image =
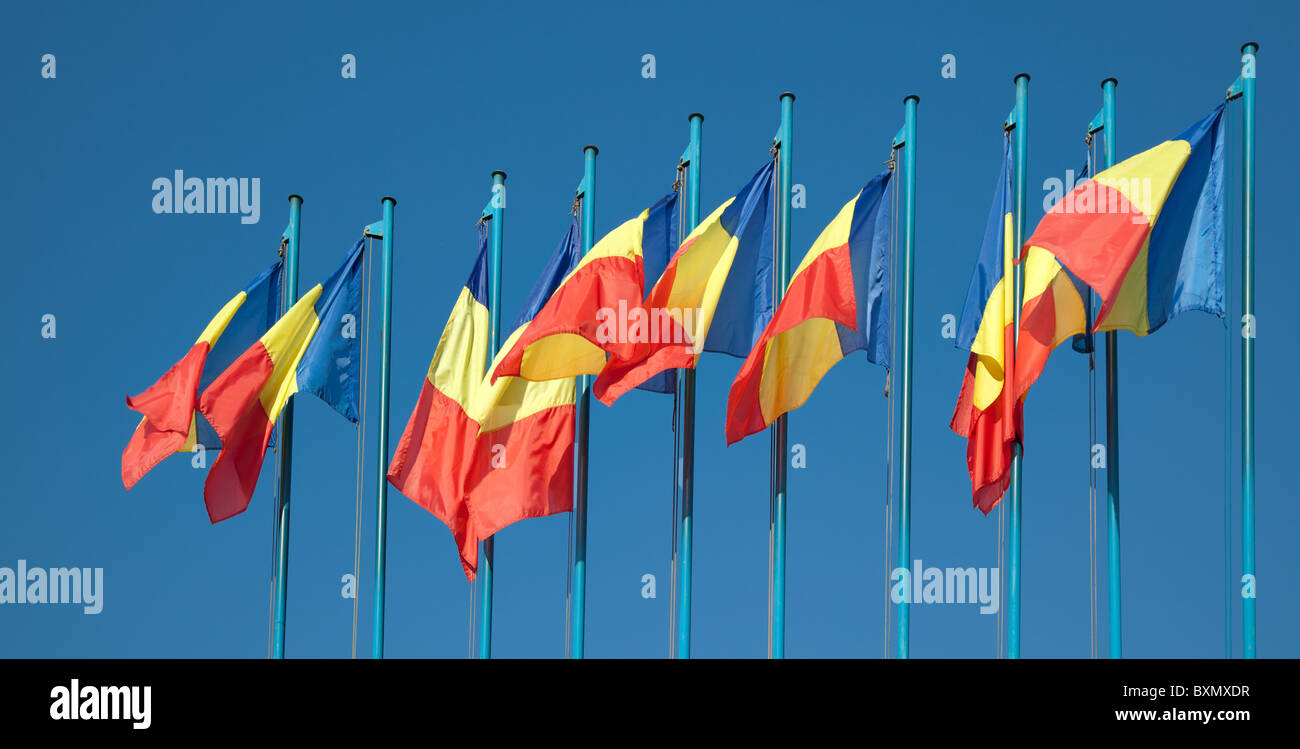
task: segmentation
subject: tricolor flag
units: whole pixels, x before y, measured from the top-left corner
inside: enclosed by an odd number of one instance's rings
[[[128,490],[153,467],[172,452],[191,452],[198,444],[211,451],[221,448],[216,434],[204,419],[197,418],[198,394],[240,354],[270,328],[279,314],[282,261],[277,261],[225,304],[208,324],[189,351],[152,386],[140,394],[126,399],[128,407],[143,415],[122,455],[122,481]]]
[[[275,422],[289,398],[299,391],[314,393],[354,424],[358,420],[361,296],[360,289],[364,240],[359,240],[332,275],[309,291],[203,391],[198,405],[221,439],[223,450],[209,470],[203,493],[211,522],[215,523],[243,512],[251,500]]]
[[[986,514],[998,503],[1009,483],[1013,445],[1020,435],[1020,406],[1012,383],[1007,382],[1007,372],[1015,374],[1014,279],[1014,235],[1011,197],[1012,151],[1009,137],[1005,143],[1003,163],[984,236],[971,279],[957,334],[957,345],[971,351],[950,428],[967,439],[967,462],[973,490],[973,504]]]
[[[734,443],[771,425],[778,416],[802,405],[828,370],[851,352],[864,349],[870,362],[890,367],[889,341],[891,172],[885,171],[872,178],[823,230],[794,273],[780,305],[747,358],[729,392],[726,426],[727,443]]]
[[[517,377],[500,377],[490,384],[486,370],[489,336],[487,231],[480,224],[478,259],[445,327],[426,376],[421,395],[398,444],[387,478],[393,486],[444,522],[452,532],[466,576],[472,581],[476,576],[478,542],[517,520],[571,510],[576,390],[572,377],[533,383]],[[533,317],[582,257],[575,221],[527,301],[514,330],[495,363],[525,334]]]
[[[734,197],[727,200],[694,229],[684,241],[641,306],[630,308],[626,319],[608,320],[607,334],[632,344],[632,356],[610,358],[592,387],[594,395],[608,406],[623,394],[666,369],[693,368],[702,350],[746,357],[772,317],[773,303],[772,274],[773,242],[774,162],[769,160]]]
[[[623,359],[632,356],[632,344],[611,334],[607,321],[627,318],[629,309],[639,307],[645,298],[646,278],[657,278],[677,241],[677,193],[672,193],[607,234],[576,264],[532,318],[527,330],[509,346],[492,372],[492,382],[502,376],[518,376],[535,382],[600,372],[605,364],[607,353]],[[658,257],[658,267],[647,267]]]
[[[1022,396],[1042,372],[1051,350],[1066,337],[1083,332],[1088,326],[1072,275],[1097,292],[1103,301],[1092,330],[1129,330],[1142,337],[1156,330],[1181,311],[1200,310],[1222,317],[1225,313],[1224,256],[1226,239],[1223,104],[1179,135],[1097,174],[1095,178],[1079,184],[1047,213],[1026,243],[1024,289],[1017,369],[1017,390]]]

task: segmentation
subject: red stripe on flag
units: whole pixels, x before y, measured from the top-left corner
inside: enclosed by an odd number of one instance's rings
[[[127,406],[143,415],[145,420],[138,425],[122,455],[121,473],[124,486],[128,490],[153,467],[168,455],[174,453],[185,444],[191,426],[196,405],[199,379],[209,350],[209,343],[201,341],[197,343],[152,386],[136,396],[126,398]]]
[[[481,461],[476,476],[481,476],[470,495],[471,516],[475,533],[481,538],[486,538],[512,523],[528,518],[541,517],[571,510],[573,499],[575,407],[570,405],[550,408],[516,421],[505,427],[481,436],[478,454]]]
[[[273,427],[272,422],[259,400],[260,393],[274,371],[274,364],[262,341],[257,341],[208,386],[200,398],[199,407],[222,441],[222,450],[210,469],[205,482],[204,497],[211,523],[216,523],[243,512],[248,506],[255,488]]]
[[[435,388],[426,378],[417,404],[400,439],[387,475],[389,482],[403,494],[440,519],[452,532],[465,574],[471,582],[476,575],[478,537],[470,528],[466,491],[472,468],[476,461],[476,444],[479,425],[467,415],[461,405]]]
[[[769,343],[778,335],[810,319],[825,318],[856,331],[857,313],[849,245],[845,243],[825,251],[796,276],[771,321],[746,359],[729,392],[726,426],[726,437],[728,446],[769,426],[778,414],[763,414],[759,399],[763,378],[768,375],[765,364]],[[785,373],[772,372],[770,376],[781,378]]]

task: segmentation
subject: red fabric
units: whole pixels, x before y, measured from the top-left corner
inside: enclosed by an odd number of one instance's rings
[[[1097,321],[1104,319],[1117,299],[1120,286],[1128,273],[1151,229],[1151,223],[1142,212],[1113,187],[1088,181],[1081,184],[1068,196],[1059,202],[1042,219],[1024,246],[1038,246],[1052,253],[1059,262],[1085,283],[1097,291],[1103,302]],[[1082,191],[1093,191],[1093,209],[1079,213],[1077,198]]]
[[[198,342],[153,385],[139,395],[126,398],[127,406],[143,415],[145,420],[138,425],[122,455],[121,473],[124,486],[128,490],[165,457],[181,448],[187,440],[197,402],[198,383],[209,349],[208,342]]]
[[[469,520],[469,510],[465,498],[472,480],[466,466],[477,460],[475,453],[479,425],[468,416],[459,403],[440,392],[426,378],[417,404],[399,441],[387,474],[389,482],[403,494],[440,519],[452,531],[465,575],[472,581],[476,573],[478,537],[472,531]]]
[[[211,523],[216,523],[243,512],[248,506],[256,486],[273,427],[273,423],[258,398],[274,370],[274,364],[262,341],[254,344],[211,383],[199,398],[199,407],[222,441],[222,451],[210,468],[205,482],[204,497]]]
[[[642,262],[639,256],[635,262],[625,257],[603,257],[592,261],[580,268],[556,290],[493,372],[491,382],[502,376],[518,376],[526,347],[548,336],[560,334],[578,335],[616,357],[626,358],[632,355],[632,344],[618,340],[601,341],[596,334],[599,326],[597,315],[600,310],[618,310],[620,301],[629,308],[639,305],[644,295]]]
[[[667,342],[662,335],[658,342],[643,341],[630,343],[630,356],[610,358],[592,386],[592,394],[609,407],[620,397],[660,372],[675,368],[694,368],[697,357],[692,344],[671,342],[688,340],[679,323],[673,320]],[[677,262],[697,241],[693,239],[677,251],[651,292],[643,307],[648,328],[652,310],[667,310],[677,271]]]
[[[967,451],[968,470],[972,483],[973,505],[987,514],[999,503],[1009,484],[1011,462],[1015,443],[1019,440],[1023,443],[1022,399],[1018,397],[1015,382],[1004,379],[1001,396],[982,412],[974,406],[974,386],[978,357],[974,352],[969,358],[958,402],[950,424],[951,430],[968,438]],[[1005,372],[1015,373],[1014,324],[1005,326],[1004,350],[1009,361],[1004,362]]]
[[[808,320],[825,318],[856,331],[857,313],[849,245],[845,243],[825,251],[795,277],[767,327],[747,357],[730,389],[725,429],[728,446],[768,427],[781,414],[763,414],[759,397],[764,376],[781,377],[785,374],[779,371],[768,372],[764,367],[769,344],[776,336]]]

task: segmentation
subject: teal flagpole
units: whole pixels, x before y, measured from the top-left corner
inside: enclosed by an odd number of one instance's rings
[[[783,413],[776,420],[772,427],[773,448],[771,457],[773,482],[772,541],[773,546],[771,631],[770,658],[784,659],[785,634],[786,589],[787,448],[788,436],[787,415]],[[780,96],[781,113],[778,158],[778,180],[776,202],[776,215],[778,228],[775,273],[777,280],[773,306],[779,306],[789,282],[790,244],[790,223],[792,192],[791,167],[794,94],[787,92]]]
[[[1121,536],[1120,515],[1118,372],[1118,332],[1108,330],[1105,334],[1106,362],[1106,462],[1108,511],[1107,516],[1108,538],[1108,582],[1109,656],[1113,659],[1122,658]],[[1102,164],[1103,170],[1114,166],[1116,157],[1116,78],[1107,78],[1102,82],[1103,102],[1101,113],[1101,129],[1104,133]]]
[[[284,659],[287,589],[293,414],[293,401],[291,397],[285,404],[279,420],[279,437],[277,454],[278,468],[277,506],[278,510],[273,640],[273,658]],[[283,279],[284,290],[281,308],[282,316],[297,299],[298,264],[302,197],[293,193],[288,199],[290,207],[289,222],[282,238],[285,248]]]
[[[1020,659],[1021,566],[1022,472],[1022,446],[1017,440],[1012,449],[1011,478],[1009,489],[1008,564],[1007,658]],[[1027,168],[1028,132],[1027,126],[1029,74],[1021,73],[1015,77],[1015,103],[1012,117],[1014,160],[1014,252],[1018,258],[1027,233],[1027,209],[1028,191]],[[1013,323],[1018,335],[1023,293],[1023,269],[1018,263],[1014,271],[1014,286]]]
[[[587,530],[588,452],[590,424],[590,375],[581,375],[577,379],[574,504],[573,586],[571,619],[572,623],[571,657],[577,659],[584,658]],[[598,150],[593,144],[584,147],[584,176],[578,190],[581,210],[582,248],[584,256],[592,250],[595,228],[595,169]]]
[[[504,186],[506,175],[504,171],[497,170],[492,173],[492,188],[490,231],[490,253],[489,312],[490,326],[488,359],[489,365],[495,358],[501,343],[501,314],[500,294],[503,236],[503,224],[506,200]],[[478,657],[485,660],[491,657],[494,569],[494,536],[482,541],[478,574],[480,587],[479,600]]]
[[[691,604],[693,513],[694,435],[695,399],[695,369],[680,369],[677,378],[678,398],[681,409],[681,431],[673,438],[679,441],[680,462],[675,466],[680,502],[678,565],[676,642],[675,656],[680,659],[690,659],[691,629]],[[686,216],[685,235],[699,224],[700,205],[699,200],[702,114],[692,113],[689,117],[690,139],[683,159],[689,170],[686,175]]]
[[[1255,212],[1254,207],[1255,160],[1255,82],[1257,43],[1249,42],[1242,47],[1243,71],[1242,76],[1243,122],[1242,303],[1243,324],[1242,369],[1242,558],[1243,605],[1242,614],[1243,657],[1250,660],[1256,657],[1255,494],[1254,467],[1254,362],[1255,358],[1254,281]]]
[[[894,139],[893,148],[902,150],[903,226],[903,279],[901,309],[902,313],[902,349],[900,360],[901,402],[899,507],[898,552],[898,568],[911,571],[910,537],[911,399],[913,336],[913,295],[915,224],[916,119],[919,96],[909,95],[904,99],[905,117],[903,128]],[[897,605],[897,658],[909,658],[910,644],[910,598],[913,585],[909,583],[902,599]]]
[[[395,198],[385,196],[382,200],[382,217],[380,222],[367,226],[363,231],[364,235],[381,239],[382,255],[381,300],[381,341],[380,404],[377,429],[376,461],[377,481],[377,497],[375,597],[372,649],[372,658],[381,659],[384,653],[387,500],[388,436],[391,330],[391,304]]]

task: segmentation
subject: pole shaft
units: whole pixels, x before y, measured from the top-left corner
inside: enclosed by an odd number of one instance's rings
[[[285,641],[285,623],[287,611],[287,588],[293,420],[293,398],[286,402],[279,420],[280,436],[277,454],[279,481],[277,489],[278,511],[278,534],[276,542],[276,566],[273,638],[273,658],[284,659]],[[302,198],[292,194],[289,198],[290,210],[288,243],[285,250],[283,302],[281,308],[281,315],[297,300],[297,282]]]
[[[584,658],[586,577],[588,467],[590,420],[590,375],[582,375],[577,378],[575,474],[573,586],[571,621],[572,625],[571,656],[576,659]],[[597,148],[589,145],[584,148],[584,192],[581,199],[582,234],[581,239],[584,256],[591,251],[595,230],[595,185]]]
[[[489,226],[490,232],[490,252],[489,315],[490,323],[488,361],[490,367],[501,345],[501,312],[500,295],[505,204],[504,184],[506,176],[504,172],[497,171],[492,174],[493,188],[493,211]],[[494,574],[494,536],[482,541],[478,576],[480,588],[479,603],[478,658],[491,659]]]
[[[1008,609],[1006,618],[1007,634],[1007,658],[1020,659],[1021,562],[1022,476],[1022,447],[1018,440],[1012,447],[1008,541]],[[1027,231],[1027,203],[1028,197],[1027,164],[1028,130],[1027,125],[1029,75],[1021,74],[1015,77],[1014,152],[1014,251],[1018,257],[1025,240]],[[1023,293],[1023,268],[1017,263],[1014,272],[1014,290],[1013,323],[1018,335]]]
[[[680,504],[677,602],[676,657],[680,659],[690,659],[691,629],[693,516],[695,400],[695,369],[678,370],[679,401],[682,415],[680,434],[674,438],[680,440],[680,463],[673,468],[677,473]],[[699,223],[700,207],[699,201],[702,116],[697,113],[689,117],[690,137],[690,162],[686,179],[686,232],[692,231]]]
[[[377,501],[374,631],[372,643],[372,656],[377,659],[384,658],[384,633],[386,561],[388,439],[391,330],[391,303],[395,200],[389,196],[382,199],[383,236],[381,242],[382,255],[380,397],[376,445]]]
[[[1251,581],[1249,594],[1243,596],[1243,658],[1256,658],[1255,539],[1254,415],[1255,390],[1254,385],[1255,336],[1254,310],[1254,257],[1255,235],[1254,229],[1255,137],[1255,57],[1259,46],[1253,42],[1242,46],[1243,57],[1250,56],[1242,76],[1243,102],[1243,201],[1242,282],[1244,331],[1242,347],[1242,542],[1243,578]]]
[[[902,171],[904,218],[903,223],[902,349],[900,365],[901,394],[900,407],[900,453],[898,567],[911,570],[910,534],[911,448],[911,405],[913,330],[913,288],[915,233],[915,176],[917,155],[916,132],[916,120],[919,98],[913,95],[905,98],[904,142],[902,152]],[[898,658],[908,658],[910,651],[910,610],[911,584],[897,608]]]
[[[788,433],[787,414],[780,414],[772,426],[774,446],[771,457],[773,463],[773,494],[772,535],[773,551],[772,584],[773,597],[770,654],[773,659],[784,659],[786,598],[787,471]],[[780,98],[781,112],[778,180],[776,202],[776,216],[778,223],[775,305],[780,304],[789,282],[790,242],[790,219],[792,192],[791,166],[794,95],[786,92]]]
[[[1112,659],[1122,658],[1122,609],[1119,456],[1118,363],[1118,335],[1116,331],[1108,331],[1105,335],[1106,359],[1106,455],[1108,507],[1107,516],[1108,538],[1108,580],[1109,654]],[[1117,83],[1112,77],[1102,83],[1103,96],[1102,123],[1104,135],[1103,170],[1114,166],[1116,157],[1116,104],[1115,91]]]

